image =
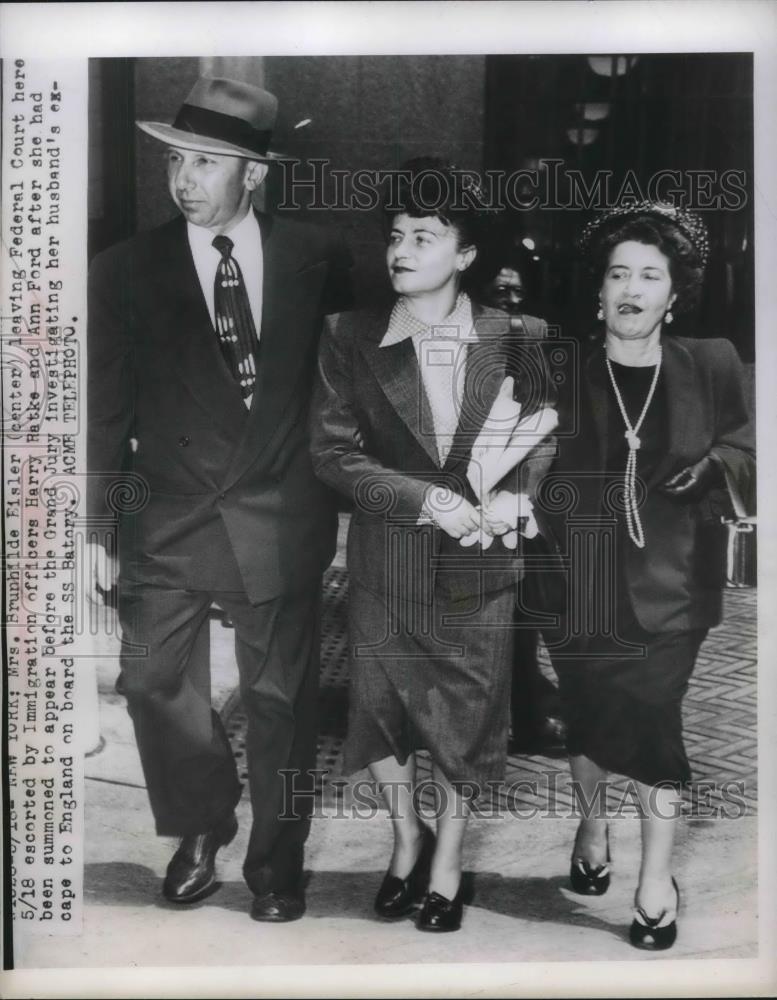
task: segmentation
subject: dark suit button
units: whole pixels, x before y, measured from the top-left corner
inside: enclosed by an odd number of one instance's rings
[[[186,435],[182,435],[184,436],[179,437],[178,442],[179,446],[184,447],[188,446],[190,443],[190,437]]]
[[[219,499],[223,501],[226,499],[226,493],[223,492],[219,494]]]

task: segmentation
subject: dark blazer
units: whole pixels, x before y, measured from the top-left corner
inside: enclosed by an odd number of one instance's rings
[[[348,563],[351,581],[378,595],[397,595],[430,604],[435,583],[456,598],[505,588],[517,582],[517,554],[503,547],[499,538],[483,553],[478,545],[466,549],[437,528],[416,525],[429,484],[447,485],[474,503],[478,502],[466,478],[471,450],[507,373],[518,376],[516,394],[526,415],[548,404],[549,380],[539,385],[527,375],[545,369],[541,343],[532,337],[510,338],[508,317],[500,311],[472,305],[479,340],[468,350],[461,419],[445,466],[439,467],[431,414],[410,338],[390,347],[379,347],[388,325],[390,311],[348,313],[326,329],[321,346],[311,422],[311,441],[315,471],[323,481],[351,499],[354,505],[348,541]],[[501,487],[529,493],[549,465],[553,450],[540,445],[516,474],[507,476]],[[434,581],[421,568],[425,552],[437,567]],[[532,354],[532,363],[520,363],[521,351]]]
[[[625,580],[632,608],[640,624],[648,631],[658,632],[712,627],[720,621],[725,573],[725,529],[709,500],[693,504],[666,497],[657,488],[675,473],[710,454],[722,462],[730,490],[737,491],[749,513],[755,509],[754,431],[745,401],[743,369],[733,345],[725,339],[697,340],[666,335],[663,339],[662,375],[668,408],[668,449],[649,479],[639,511],[646,541],[642,550],[626,539]],[[540,504],[546,497],[557,540],[564,549],[568,527],[607,512],[606,487],[618,484],[603,476],[608,448],[608,379],[602,342],[598,342],[583,361],[578,374],[563,380],[568,389],[561,402],[559,430],[560,451],[558,460],[540,487]],[[558,501],[563,494],[567,499],[560,511]]]
[[[89,511],[93,520],[122,508],[122,574],[161,587],[244,590],[253,602],[265,601],[306,583],[326,567],[335,549],[335,515],[328,492],[313,475],[308,448],[307,417],[319,336],[325,312],[348,307],[347,252],[319,227],[258,215],[263,242],[263,299],[256,392],[248,411],[221,355],[191,255],[183,217],[110,248],[93,260],[89,280]],[[115,488],[119,472],[136,474],[124,494]]]

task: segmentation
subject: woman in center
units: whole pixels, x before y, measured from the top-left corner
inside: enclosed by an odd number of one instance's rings
[[[344,314],[323,335],[312,418],[312,449],[317,476],[353,502],[348,542],[350,699],[345,768],[349,773],[368,766],[386,801],[393,826],[394,848],[374,909],[384,919],[402,918],[419,909],[417,927],[427,931],[454,931],[460,927],[462,846],[471,803],[490,783],[503,780],[507,746],[514,590],[520,564],[515,527],[533,530],[529,494],[549,463],[548,449],[539,444],[555,423],[540,339],[511,335],[508,316],[496,310],[476,306],[461,289],[462,279],[475,258],[485,216],[480,189],[442,161],[426,158],[404,165],[405,178],[383,208],[388,238],[386,261],[396,300],[392,308]],[[420,820],[414,801],[415,752],[424,748],[431,754],[438,797],[436,834]]]

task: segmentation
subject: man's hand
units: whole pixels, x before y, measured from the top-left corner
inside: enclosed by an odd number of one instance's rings
[[[87,591],[86,596],[91,603],[100,604],[106,604],[106,595],[116,584],[118,577],[118,560],[107,552],[106,547],[99,543],[87,543],[85,550]]]
[[[433,522],[451,537],[458,539],[480,529],[481,525],[481,519],[478,510],[468,501],[464,497],[445,487],[432,486],[428,489],[424,502],[424,509]]]
[[[725,478],[722,467],[718,461],[707,455],[696,464],[686,467],[662,484],[659,488],[664,494],[673,498],[691,501],[699,500],[712,488],[725,485]]]

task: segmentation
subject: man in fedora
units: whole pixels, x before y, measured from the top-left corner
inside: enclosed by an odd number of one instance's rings
[[[271,93],[241,81],[200,78],[172,125],[138,121],[139,127],[167,146],[167,187],[181,214],[171,222],[110,248],[94,259],[89,278],[89,510],[95,526],[120,513],[118,602],[123,642],[118,688],[128,699],[158,835],[181,838],[162,887],[166,900],[190,904],[213,891],[217,850],[234,839],[241,788],[227,736],[210,700],[207,623],[211,603],[217,603],[234,622],[242,701],[247,718],[246,760],[253,818],[243,874],[254,896],[251,914],[256,920],[289,921],[303,914],[302,866],[312,800],[311,768],[315,761],[321,577],[335,550],[336,522],[330,499],[313,474],[308,451],[307,412],[322,317],[347,305],[349,257],[342,246],[318,227],[254,212],[250,196],[267,174],[273,154],[268,151],[278,103]],[[93,593],[112,584],[113,562],[94,547]],[[301,795],[288,801],[289,781]]]

